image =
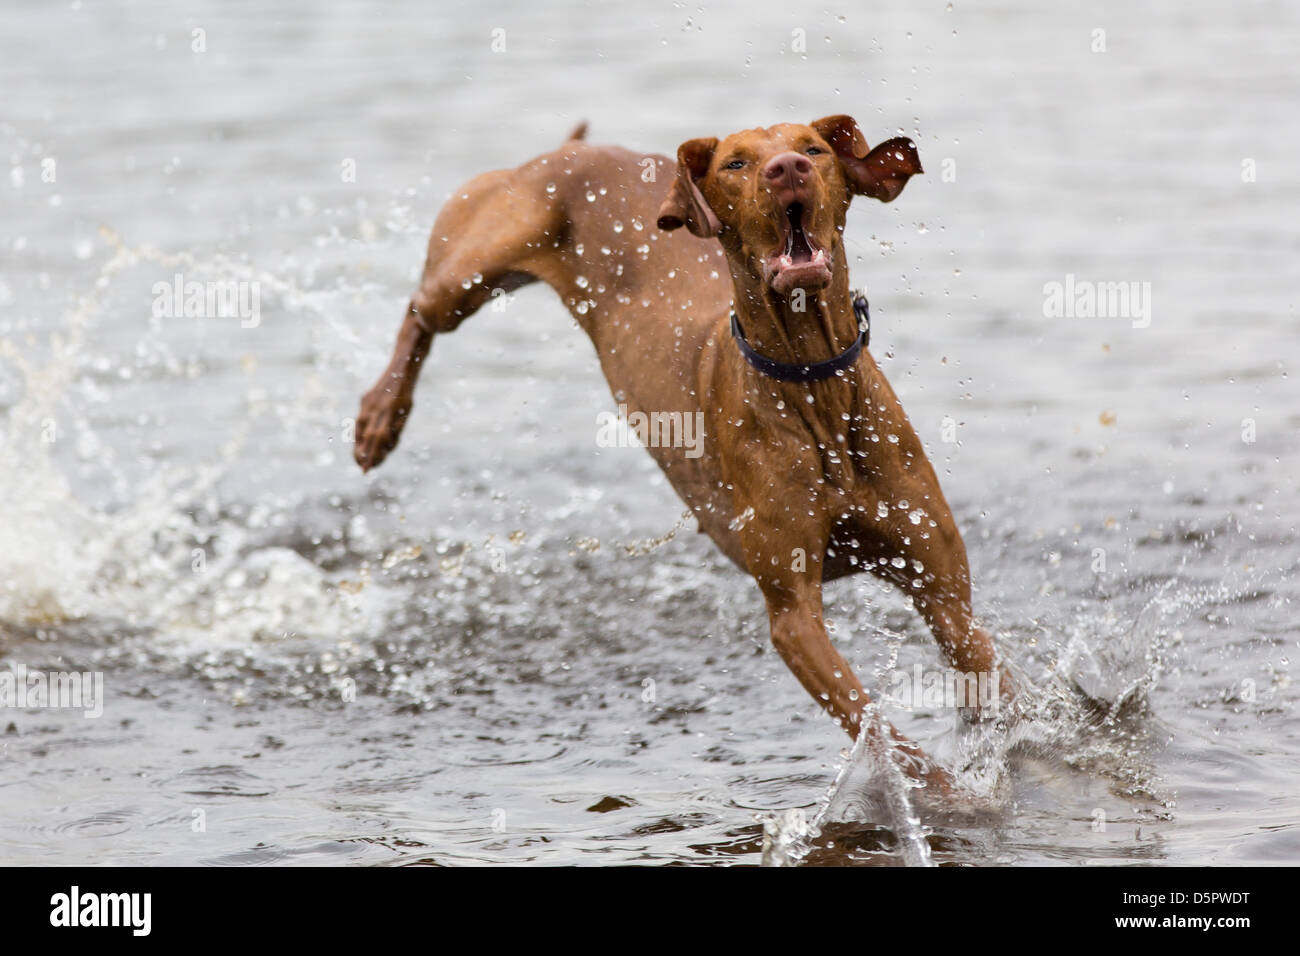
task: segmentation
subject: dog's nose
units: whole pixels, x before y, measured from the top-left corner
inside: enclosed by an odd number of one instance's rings
[[[807,157],[793,152],[785,152],[774,157],[764,166],[763,173],[766,179],[774,186],[784,185],[792,190],[803,185],[812,169],[812,163]]]

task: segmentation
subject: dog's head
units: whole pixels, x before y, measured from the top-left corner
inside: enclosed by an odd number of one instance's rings
[[[742,265],[783,298],[798,288],[816,292],[830,283],[835,262],[845,260],[837,254],[851,198],[860,193],[888,203],[900,193],[911,175],[923,172],[914,143],[905,137],[892,138],[871,150],[853,118],[835,114],[807,125],[787,124],[735,133],[720,141],[715,138],[690,139],[678,148],[677,176],[659,212],[658,227],[667,231],[685,226],[697,237],[719,236],[735,266]]]

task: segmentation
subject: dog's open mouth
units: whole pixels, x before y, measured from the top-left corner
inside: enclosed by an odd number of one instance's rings
[[[796,201],[785,208],[785,244],[783,252],[773,255],[768,261],[769,283],[778,294],[787,295],[797,288],[820,289],[829,283],[831,277],[830,260],[825,250],[821,249],[806,230],[806,211],[804,205]]]

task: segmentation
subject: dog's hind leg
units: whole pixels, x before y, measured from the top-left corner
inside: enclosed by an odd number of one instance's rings
[[[439,213],[431,235],[422,279],[408,306],[389,365],[362,401],[356,424],[354,457],[364,471],[379,465],[395,446],[411,410],[416,379],[437,334],[450,332],[490,300],[503,299],[506,293],[540,279],[555,282],[555,252],[563,237],[565,221],[561,205],[515,169],[485,173],[459,188]]]

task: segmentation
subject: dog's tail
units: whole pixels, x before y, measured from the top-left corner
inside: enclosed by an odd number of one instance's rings
[[[578,123],[567,137],[565,142],[581,141],[586,139],[588,128],[588,124],[585,120]]]

